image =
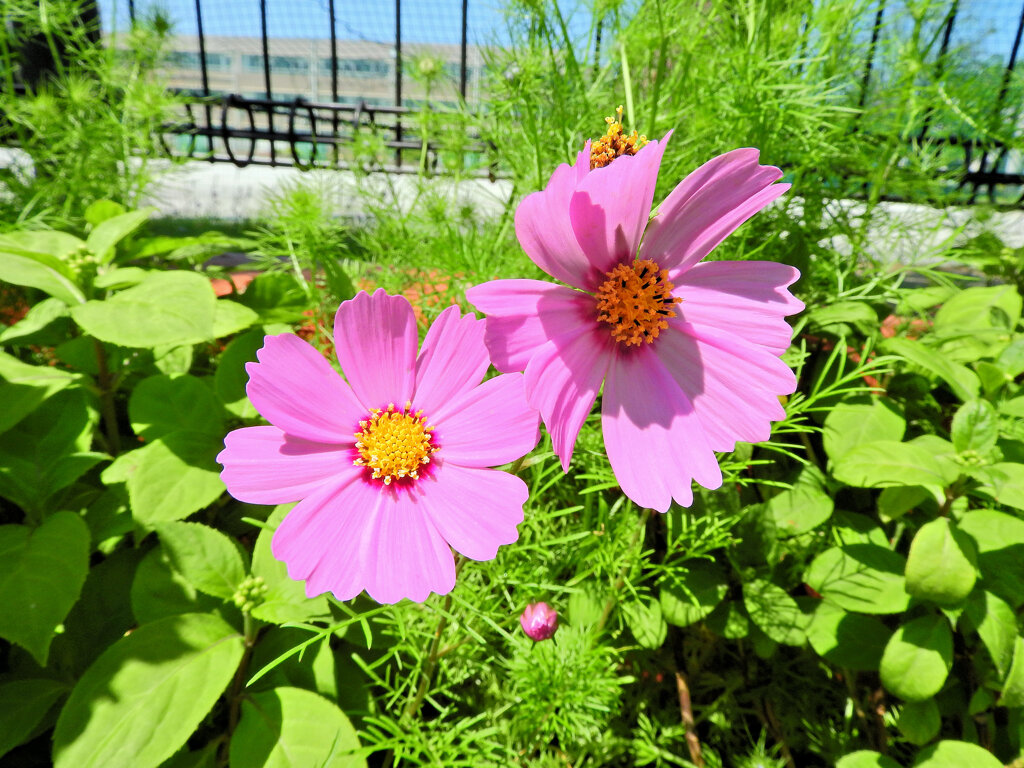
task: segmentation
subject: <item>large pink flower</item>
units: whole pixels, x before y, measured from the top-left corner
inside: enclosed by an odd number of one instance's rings
[[[523,249],[541,269],[571,287],[533,280],[496,280],[468,290],[469,301],[488,315],[486,341],[494,364],[501,371],[525,371],[527,400],[540,411],[564,470],[568,468],[577,436],[603,384],[602,422],[606,451],[624,494],[643,506],[666,512],[673,498],[682,505],[692,504],[692,479],[709,489],[719,487],[722,479],[714,451],[731,451],[737,441],[760,442],[770,437],[770,422],[785,417],[778,396],[795,391],[795,375],[779,358],[789,345],[791,330],[784,318],[804,308],[786,289],[800,276],[795,268],[772,262],[699,262],[738,226],[788,189],[789,184],[774,184],[783,174],[775,167],[759,165],[757,149],[738,149],[710,160],[687,177],[666,197],[652,219],[650,212],[666,138],[591,171],[589,142],[575,164],[558,166],[545,189],[525,197],[515,215],[516,232]]]
[[[452,547],[473,560],[493,559],[499,546],[516,541],[528,488],[518,476],[488,468],[513,461],[531,450],[539,439],[537,414],[526,405],[522,375],[502,375],[480,384],[490,362],[484,343],[484,322],[451,306],[432,325],[417,356],[417,331],[412,308],[406,299],[378,291],[371,296],[364,292],[340,305],[335,321],[335,347],[347,383],[314,348],[291,333],[267,337],[255,363],[248,364],[248,398],[271,425],[234,430],[225,439],[225,449],[218,457],[229,492],[238,500],[265,505],[300,501],[286,516],[272,538],[272,554],[287,564],[289,576],[304,581],[310,597],[330,590],[338,600],[350,600],[364,589],[382,604],[448,593],[456,582]]]

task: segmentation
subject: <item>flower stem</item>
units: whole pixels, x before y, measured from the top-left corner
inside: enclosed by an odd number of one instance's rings
[[[630,572],[636,563],[630,558],[622,567],[613,585],[612,592],[605,604],[596,627],[598,632],[604,628],[618,600],[618,596]],[[645,531],[652,512],[651,508],[644,508],[640,522],[635,531],[629,546],[630,552],[634,552],[638,544],[642,542]]]
[[[243,655],[231,684],[228,696],[229,710],[229,719],[227,732],[222,744],[218,764],[222,766],[227,765],[228,761],[231,738],[240,718],[240,709],[242,697],[242,691],[258,632],[258,626],[248,611],[242,611],[243,623],[244,650]]]
[[[682,722],[685,728],[685,737],[691,760],[697,768],[703,768],[705,764],[702,755],[701,746],[696,731],[690,692],[686,679],[682,672],[677,669],[675,675]]]

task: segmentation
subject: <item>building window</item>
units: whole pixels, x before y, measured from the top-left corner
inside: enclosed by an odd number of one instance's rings
[[[310,62],[308,58],[297,56],[269,56],[270,71],[282,74],[301,74],[309,71]],[[243,56],[243,68],[249,71],[263,71],[264,65],[263,55],[247,54]]]
[[[199,52],[185,51],[170,51],[167,60],[169,68],[183,70],[197,70],[201,68],[201,61]],[[211,71],[223,71],[231,69],[232,59],[231,55],[220,53],[206,53],[206,68]]]

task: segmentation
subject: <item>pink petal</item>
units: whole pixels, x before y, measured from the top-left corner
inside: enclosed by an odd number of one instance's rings
[[[523,371],[531,358],[545,342],[556,336],[577,332],[593,325],[596,314],[594,299],[586,294],[556,284],[534,280],[519,279],[491,281],[466,290],[467,299],[480,311],[487,315],[485,341],[493,363],[498,370],[505,372]]]
[[[712,331],[677,322],[659,336],[655,348],[655,353],[692,403],[706,434],[710,447],[717,451],[732,451],[737,441],[758,442],[769,439],[771,432],[770,421],[784,419],[785,411],[778,399],[778,395],[793,392],[796,382],[794,374],[781,360],[759,347],[723,333],[712,337]]]
[[[224,466],[221,476],[231,495],[241,501],[258,504],[276,504],[296,501],[337,476],[340,468],[352,463],[351,448],[308,441],[291,436],[272,426],[236,429],[225,436],[225,448],[215,459]]]
[[[590,142],[572,166],[561,164],[552,174],[545,189],[528,195],[519,205],[515,214],[515,230],[522,248],[539,267],[552,276],[572,285],[580,286],[584,284],[590,265],[576,240],[569,217],[569,202],[577,186],[589,173]]]
[[[293,579],[306,582],[306,594],[311,597],[330,591],[339,600],[349,600],[362,592],[376,568],[375,543],[379,510],[385,500],[377,485],[365,482],[354,466],[351,471],[342,472],[336,481],[322,486],[300,502],[286,515],[273,536],[272,547],[274,557],[286,563],[289,576]]]
[[[393,402],[399,407],[412,398],[415,381],[415,371],[418,337],[414,315],[410,303],[403,296],[390,296],[379,288],[372,296],[363,291],[341,304],[335,317],[334,338],[338,358],[344,373],[357,397],[366,409],[385,406]]]
[[[518,540],[517,525],[523,521],[523,505],[529,496],[527,486],[519,477],[497,470],[465,468],[444,461],[426,482],[423,503],[436,529],[455,550],[474,560],[489,560],[495,557],[498,547]]]
[[[416,409],[423,409],[429,418],[447,402],[471,390],[479,384],[490,364],[484,340],[485,322],[472,315],[460,316],[459,308],[452,306],[443,311],[430,327],[424,340],[416,365],[416,387],[413,399]]]
[[[720,470],[692,404],[650,348],[645,346],[618,354],[610,367],[603,396],[602,423],[606,450],[613,470],[623,492],[638,505],[666,512],[673,498],[684,507],[692,503],[691,481],[695,480],[706,488],[718,488],[722,481]]]
[[[786,289],[801,276],[794,267],[772,262],[753,261],[747,262],[722,261],[697,264],[680,276],[674,294],[683,298],[683,303],[676,308],[684,320],[699,325],[708,325],[729,331],[778,355],[788,349],[792,329],[783,317],[801,312],[804,305]]]
[[[440,449],[439,454],[445,462],[470,467],[490,467],[504,464],[522,457],[535,447],[539,439],[538,413],[527,404],[522,374],[505,374],[489,380],[457,398],[453,399],[436,413],[430,422],[436,427],[435,437]]]
[[[679,274],[708,255],[722,240],[749,218],[789,189],[789,184],[772,184],[783,175],[777,167],[758,165],[759,150],[747,148],[734,150],[709,161],[688,176],[667,196],[645,234],[640,258],[652,259],[669,271],[671,280],[675,282]]]
[[[293,334],[265,337],[264,345],[257,353],[258,363],[246,363],[246,369],[250,378],[246,388],[249,399],[260,414],[275,426],[292,436],[315,442],[337,444],[351,443],[355,429],[366,411],[359,403],[346,383],[314,348]]]
[[[619,157],[606,167],[593,171],[578,186],[576,193],[572,196],[569,207],[573,230],[577,240],[593,268],[588,272],[586,282],[575,284],[588,290],[595,290],[604,279],[604,274],[620,263],[634,260],[649,218],[661,159],[669,136],[661,141],[652,141],[635,155]]]
[[[590,329],[557,337],[546,343],[530,362],[525,371],[526,394],[529,404],[539,410],[552,439],[554,452],[560,457],[563,469],[567,471],[578,434],[592,407],[608,368],[612,355],[613,342],[610,333],[593,325]]]
[[[400,490],[386,494],[391,497],[379,509],[379,525],[375,541],[370,544],[376,551],[376,567],[366,587],[369,596],[381,603],[395,603],[405,598],[422,603],[431,593],[446,594],[454,587],[456,576],[452,551],[432,522],[427,509],[426,495],[433,491],[432,487],[424,486],[421,493],[419,487],[412,491]]]

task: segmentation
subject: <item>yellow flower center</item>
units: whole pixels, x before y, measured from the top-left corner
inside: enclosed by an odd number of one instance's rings
[[[354,460],[354,464],[371,468],[373,479],[382,479],[385,485],[390,485],[393,480],[408,477],[415,479],[419,477],[419,470],[430,462],[430,456],[439,449],[431,443],[433,427],[427,425],[421,411],[411,412],[412,404],[407,402],[403,410],[397,410],[392,402],[387,409],[371,409],[370,418],[359,422],[361,430],[355,434],[356,444],[360,457]]]
[[[668,328],[667,319],[675,316],[673,306],[683,300],[670,294],[675,286],[667,279],[668,272],[659,268],[656,262],[649,260],[636,260],[632,265],[620,264],[606,274],[606,279],[596,291],[598,320],[610,324],[614,340],[629,346],[652,343],[663,329]]]
[[[605,135],[593,141],[591,145],[591,155],[590,166],[591,170],[606,166],[618,157],[625,155],[635,155],[648,141],[646,136],[638,135],[635,130],[629,135],[624,134],[622,122],[623,109],[620,105],[616,110],[616,117],[606,117],[605,121],[608,126]]]

